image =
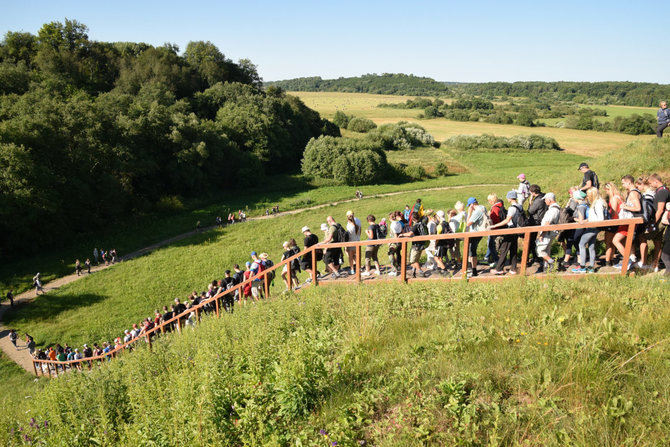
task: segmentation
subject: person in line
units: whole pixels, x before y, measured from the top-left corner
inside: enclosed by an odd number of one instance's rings
[[[544,196],[539,185],[534,184],[530,186],[530,200],[528,208],[528,221],[527,226],[538,226],[542,220],[544,215],[547,210],[547,206],[544,199]],[[542,266],[542,259],[538,258],[536,254],[536,241],[537,233],[528,233],[529,241],[529,254],[530,258],[528,261],[528,266],[539,260]]]
[[[575,190],[573,194],[573,199],[577,204],[573,217],[575,222],[579,223],[583,223],[587,221],[588,203],[586,199],[586,192],[579,190]],[[582,228],[578,228],[574,230],[573,241],[573,247],[577,255],[577,262],[578,266],[584,264],[583,259],[580,259],[581,254],[579,244],[586,229]]]
[[[665,231],[663,248],[661,254],[661,258],[665,266],[665,275],[670,277],[670,229]],[[666,227],[670,227],[670,202],[666,202],[665,207],[665,211],[662,218],[662,222]]]
[[[398,272],[401,267],[402,249],[402,243],[390,243],[388,249],[388,256],[391,267],[391,271],[387,274],[390,276],[397,276]],[[400,211],[396,211],[389,214],[390,223],[389,228],[391,238],[397,238],[404,232],[402,220],[402,215]]]
[[[373,262],[375,266],[375,274],[380,276],[381,271],[378,259],[378,253],[380,245],[377,244],[373,245],[367,245],[365,249],[365,272],[362,273],[363,276],[371,276],[371,266]],[[380,231],[379,226],[376,222],[376,217],[371,214],[367,216],[368,229],[367,227],[366,232],[368,240],[374,240],[381,239],[379,231]]]
[[[578,170],[583,173],[583,177],[582,182],[579,189],[585,192],[589,189],[593,187],[599,190],[599,184],[598,177],[596,173],[590,169],[588,163],[582,162],[579,166]]]
[[[579,257],[580,261],[579,267],[571,269],[573,273],[593,273],[595,269],[596,251],[595,244],[597,236],[600,230],[599,228],[585,228],[579,242],[580,253]],[[580,224],[587,222],[602,222],[605,218],[605,211],[607,206],[597,189],[594,187],[587,190],[587,202],[591,205],[588,209],[588,215],[583,218],[580,210],[577,220]],[[586,266],[587,250],[588,248],[589,266]]]
[[[558,236],[558,231],[541,231],[537,236],[536,247],[537,256],[544,260],[537,271],[537,273],[541,273],[545,271],[552,271],[555,262],[551,255],[551,249],[553,241]],[[560,207],[556,201],[555,193],[546,193],[543,197],[547,209],[540,222],[541,227],[559,224],[558,223],[560,211]]]
[[[411,213],[411,210],[409,205],[405,205],[405,208],[403,213],[403,217],[405,222],[409,222],[410,217]]]
[[[329,248],[325,250],[323,260],[326,265],[328,270],[332,273],[331,278],[335,279],[341,276],[339,272],[340,262],[342,255],[342,249],[339,247],[335,248]],[[336,222],[332,216],[327,217],[326,233],[325,238],[322,244],[326,245],[327,244],[345,242],[343,240],[337,235],[342,233],[338,229],[342,227]]]
[[[517,263],[518,237],[517,233],[503,236],[498,261],[495,272],[496,275],[502,275],[505,273],[503,269],[505,265],[508,254],[510,258],[510,268],[509,272],[512,276],[517,274]],[[497,224],[491,226],[490,229],[501,228],[499,227],[516,228],[519,215],[523,211],[517,201],[517,195],[516,191],[509,191],[506,196],[509,205],[506,218]]]
[[[410,263],[413,269],[412,276],[415,277],[426,277],[425,273],[420,263],[421,256],[426,244],[424,241],[413,241],[411,246],[410,255]],[[399,235],[399,237],[410,237],[427,235],[427,230],[417,212],[413,212],[409,219],[414,223],[409,230]]]
[[[530,185],[526,178],[525,174],[521,172],[517,177],[520,183],[516,191],[517,195],[517,199],[522,208],[525,202],[530,196]]]
[[[667,107],[667,101],[661,101],[659,105],[659,109],[657,112],[657,124],[656,132],[657,138],[662,138],[664,129],[670,124],[670,112]]]
[[[648,182],[654,193],[653,203],[655,212],[654,216],[649,218],[652,224],[647,226],[652,230],[641,235],[640,253],[641,251],[640,264],[646,262],[648,247],[648,242],[652,240],[654,247],[649,268],[657,272],[661,254],[666,226],[662,221],[665,210],[666,204],[670,202],[670,193],[668,189],[664,184],[661,178],[658,174],[654,173],[649,176]]]
[[[317,261],[321,260],[322,256],[321,250],[315,249],[314,253],[309,252],[302,256],[301,263],[301,269],[308,273],[308,278],[306,279],[306,283],[311,283],[313,274],[312,267],[312,256],[315,255]],[[301,230],[304,236],[304,242],[303,244],[306,249],[313,246],[318,244],[319,240],[317,235],[313,234],[308,226],[304,226]],[[317,276],[319,273],[317,270]]]
[[[634,179],[631,175],[627,175],[621,178],[622,187],[627,193],[624,204],[620,207],[619,217],[622,219],[637,217],[641,217],[642,213],[642,193],[635,188]],[[641,229],[642,224],[635,226],[634,234],[628,234],[628,225],[620,226],[613,240],[613,243],[621,255],[624,256],[625,248],[624,243],[628,237],[632,237],[634,242],[637,238]],[[631,253],[628,265],[629,269],[636,260],[635,256]],[[623,264],[621,262],[613,267],[621,269]]]
[[[611,219],[619,219],[619,213],[624,202],[619,190],[613,182],[607,182],[605,185],[605,190],[607,194],[608,211]],[[619,230],[619,226],[614,226],[612,227],[607,227],[605,231],[605,242],[606,246],[605,259],[605,264],[608,268],[613,266],[613,259],[616,248],[613,242],[614,238]]]
[[[281,275],[288,291],[300,284],[296,276],[300,271],[300,259],[295,259],[283,266]],[[291,239],[290,241],[285,241],[283,245],[284,251],[281,258],[281,262],[295,255],[300,252],[295,240]],[[291,284],[289,283],[287,275],[288,275],[288,268],[290,268],[291,276]]]
[[[418,198],[412,209],[410,213],[410,218],[409,216],[408,224],[410,227],[416,222],[413,218],[414,215],[418,216],[419,219],[422,219],[424,215],[424,209],[421,198]]]
[[[355,242],[360,241],[360,237],[362,232],[361,220],[354,216],[354,212],[350,210],[346,212],[346,230],[349,235],[349,242]],[[346,250],[351,274],[354,275],[359,267],[361,266],[355,265],[356,253],[356,247],[347,247]]]
[[[447,267],[443,260],[447,258],[450,248],[455,244],[453,239],[446,240],[442,239],[436,241],[435,246],[435,253],[434,260],[438,268],[438,273],[442,274],[446,274]],[[436,234],[440,235],[452,233],[450,225],[445,216],[445,212],[439,209],[436,213],[437,226],[436,224]]]
[[[486,230],[488,222],[486,209],[483,205],[479,205],[477,199],[474,197],[470,197],[467,202],[468,208],[468,212],[466,220],[466,230],[474,233]],[[468,256],[471,267],[471,277],[477,277],[478,273],[477,266],[478,266],[477,249],[482,237],[470,237],[469,242],[468,253],[464,253],[464,256]]]
[[[425,265],[425,269],[433,271],[439,268],[435,259],[436,249],[436,240],[432,239],[429,243],[425,251],[426,251],[427,260]],[[437,218],[433,213],[433,209],[426,210],[423,219],[425,224],[429,235],[437,235]]]

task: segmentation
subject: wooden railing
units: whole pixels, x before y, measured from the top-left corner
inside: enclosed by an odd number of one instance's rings
[[[101,364],[116,357],[144,339],[150,348],[156,335],[175,330],[180,334],[183,329],[184,322],[193,312],[198,322],[205,306],[214,302],[214,311],[217,318],[221,316],[222,298],[229,294],[243,296],[243,289],[254,281],[261,280],[266,298],[270,296],[268,273],[278,271],[281,275],[281,269],[287,264],[287,284],[292,284],[291,262],[307,254],[311,254],[312,264],[311,268],[312,278],[311,285],[318,286],[316,251],[325,249],[355,247],[356,271],[353,281],[361,283],[361,247],[397,243],[401,244],[401,256],[400,271],[396,279],[405,282],[420,280],[425,282],[426,278],[407,278],[407,245],[419,241],[444,240],[464,240],[461,250],[463,261],[460,277],[433,277],[428,280],[485,281],[503,277],[468,277],[466,273],[468,264],[468,251],[471,238],[478,238],[516,234],[523,238],[520,275],[527,275],[526,266],[528,260],[531,234],[548,231],[558,231],[589,228],[600,228],[616,226],[628,226],[628,235],[634,235],[635,225],[643,223],[642,218],[611,220],[580,224],[576,223],[545,226],[535,226],[489,230],[478,232],[452,233],[439,235],[418,236],[409,238],[392,238],[351,242],[320,244],[307,248],[233,287],[207,299],[149,330],[132,340],[102,355],[67,361],[33,360],[33,366],[36,375],[53,377],[69,370],[91,369],[94,364]],[[621,273],[612,273],[626,276],[634,238],[627,237],[623,255]],[[332,284],[341,281],[327,281]]]

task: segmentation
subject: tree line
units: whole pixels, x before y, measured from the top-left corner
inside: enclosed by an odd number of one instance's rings
[[[300,100],[274,88],[264,91],[255,66],[249,60],[231,61],[211,42],[190,41],[182,55],[174,44],[157,47],[142,43],[109,43],[89,40],[87,26],[73,20],[45,24],[36,35],[22,32],[7,32],[0,46],[0,257],[70,242],[76,235],[110,225],[130,213],[146,213],[175,197],[190,197],[220,192],[262,181],[264,175],[299,171],[304,147],[310,139],[324,134],[339,135],[339,129],[305,106]]]

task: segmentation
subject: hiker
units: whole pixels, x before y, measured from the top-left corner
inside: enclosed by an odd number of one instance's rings
[[[97,247],[94,247],[93,252],[93,256],[97,265],[100,265],[99,258],[99,253]]]
[[[362,232],[361,220],[354,216],[354,212],[350,210],[346,212],[346,230],[349,235],[348,242],[355,242],[360,241],[360,237]],[[350,271],[353,276],[356,272],[355,268],[359,270],[361,266],[355,265],[356,253],[356,247],[347,247],[346,250],[350,267]]]
[[[13,290],[9,290],[6,295],[6,297],[9,301],[10,302],[10,306],[13,306],[14,304],[14,299]]]
[[[299,284],[297,277],[297,273],[300,272],[300,259],[298,258],[288,263],[283,266],[281,275],[283,280],[287,287],[287,291],[291,290],[293,287],[297,287]],[[299,253],[300,251],[294,239],[291,239],[283,243],[283,247],[284,251],[281,258],[281,262]],[[291,283],[289,283],[287,275],[290,267],[291,279]]]
[[[411,210],[410,215],[408,222],[408,225],[411,227],[415,222],[413,218],[414,217],[415,213],[418,218],[418,219],[422,219],[424,215],[424,210],[421,199],[419,197]]]
[[[670,275],[670,229],[665,231],[663,248],[661,254],[661,258],[665,266],[665,275]],[[662,218],[662,222],[666,227],[670,227],[670,202],[666,202],[665,207],[665,211]]]
[[[373,245],[367,245],[365,248],[365,272],[362,273],[362,276],[371,276],[371,266],[374,262],[375,268],[375,274],[380,276],[381,271],[378,259],[378,252],[380,245],[377,244]],[[378,224],[376,224],[376,219],[374,215],[371,214],[367,216],[368,228],[366,229],[366,233],[368,240],[375,240],[382,239],[380,236],[380,229]]]
[[[486,209],[483,205],[479,205],[477,199],[474,197],[470,197],[467,202],[468,212],[466,220],[466,228],[468,232],[475,232],[486,231],[488,222],[486,215]],[[482,237],[470,237],[469,242],[468,253],[464,253],[463,256],[468,256],[471,267],[471,272],[470,276],[474,277],[478,276],[477,266],[478,264],[477,249]],[[466,275],[467,271],[462,273]]]
[[[576,229],[561,230],[557,239],[564,251],[564,256],[563,261],[559,268],[562,272],[571,267],[571,261],[575,240],[574,236]],[[574,213],[578,204],[572,195],[580,189],[576,186],[568,188],[568,202],[561,210],[559,217],[559,224],[574,223]],[[576,247],[574,251],[577,251]]]
[[[640,263],[644,264],[646,260],[648,247],[648,241],[652,241],[654,246],[649,267],[655,271],[658,271],[658,266],[661,255],[666,225],[662,222],[662,218],[665,212],[666,203],[670,203],[670,193],[667,187],[663,183],[661,177],[655,173],[649,176],[648,182],[654,193],[653,203],[654,215],[649,217],[649,223],[646,227],[650,230],[642,234],[641,239],[640,250],[641,254]],[[666,268],[670,267],[666,263]]]
[[[544,200],[544,196],[539,185],[534,184],[530,186],[530,200],[528,208],[528,219],[527,226],[538,226],[542,220],[547,208],[547,206]],[[536,243],[537,233],[528,233],[529,241],[529,254],[528,265],[531,265],[538,260],[536,253]]]
[[[89,258],[87,258],[85,262],[85,265],[87,269],[87,274],[90,274],[91,272],[91,262]]]
[[[26,333],[25,338],[25,342],[31,356],[35,354],[35,343],[33,337]]]
[[[438,274],[446,274],[446,270],[447,268],[443,260],[447,258],[449,249],[454,243],[454,239],[447,240],[445,239],[435,240],[435,253],[433,259],[437,267]],[[445,212],[442,210],[438,210],[435,215],[436,225],[435,234],[440,235],[452,233],[449,223],[445,218]]]
[[[670,112],[667,107],[667,101],[661,101],[659,105],[660,108],[657,112],[657,124],[656,132],[657,138],[662,138],[664,129],[670,124]]]
[[[18,336],[15,330],[14,329],[10,329],[9,336],[10,342],[14,345],[16,350],[18,350],[17,343]]]
[[[517,274],[517,262],[518,234],[512,234],[508,235],[504,235],[500,248],[499,257],[494,274],[499,275],[505,274],[504,268],[508,253],[510,258],[510,268],[509,272],[512,276]],[[523,210],[517,201],[517,195],[516,191],[509,191],[506,196],[507,200],[509,201],[509,205],[506,218],[497,224],[491,226],[490,229],[501,228],[499,227],[513,228],[517,227],[519,217]]]
[[[336,222],[332,216],[327,216],[327,224],[322,224],[322,230],[325,226],[326,230],[325,238],[322,244],[338,243],[345,242],[344,237],[345,230]],[[336,279],[341,276],[339,272],[340,260],[342,256],[342,249],[338,247],[336,248],[329,248],[325,250],[323,260],[326,265],[328,270],[332,273],[331,278]]]
[[[426,245],[426,241],[413,241],[410,252],[410,258],[409,262],[413,268],[412,275],[414,277],[423,277],[427,276],[420,264],[420,259],[423,251]],[[427,229],[420,217],[418,212],[413,212],[409,220],[415,223],[409,229],[397,237],[405,237],[424,236],[428,234]]]
[[[579,166],[578,170],[583,173],[583,179],[579,189],[585,192],[592,187],[599,189],[599,183],[598,178],[595,172],[590,169],[588,163],[582,162]]]
[[[397,276],[402,261],[402,243],[390,243],[388,249],[388,256],[391,267],[391,271],[387,274],[390,276]],[[396,238],[403,233],[402,213],[400,211],[396,211],[389,214],[389,219],[391,223],[389,227],[391,238]]]
[[[621,178],[622,187],[627,193],[624,204],[620,207],[619,218],[623,219],[635,217],[640,217],[642,214],[642,193],[635,188],[634,179],[631,175],[627,175]],[[628,237],[632,237],[634,242],[637,238],[640,228],[641,230],[642,224],[635,226],[634,234],[628,234],[628,225],[620,226],[612,242],[623,257],[625,251],[624,242]],[[629,269],[636,260],[635,255],[631,253],[628,265]],[[622,268],[622,262],[614,266],[616,268]]]
[[[403,212],[403,216],[405,223],[409,222],[411,211],[411,210],[409,205],[405,205],[405,208]]]
[[[596,238],[601,229],[597,228],[587,228],[583,230],[579,243],[580,252],[579,259],[580,263],[579,267],[571,269],[573,273],[593,273],[595,269],[596,250],[595,247]],[[581,207],[578,206],[578,214],[576,220],[581,224],[587,222],[599,222],[605,220],[606,203],[594,186],[587,191],[587,201],[590,206],[588,209],[588,216],[582,218],[581,211]],[[586,267],[587,248],[589,256],[589,267]]]
[[[45,293],[42,286],[40,273],[38,272],[33,278],[33,285],[35,288],[35,292],[37,296],[40,292]]]
[[[537,234],[536,247],[537,257],[545,261],[540,266],[536,273],[541,273],[553,269],[555,262],[551,256],[551,249],[553,241],[558,236],[558,231],[543,231]],[[547,208],[539,224],[543,226],[557,225],[560,212],[560,207],[556,201],[555,193],[548,193],[543,195],[543,199]]]
[[[490,223],[493,225],[497,224],[506,217],[506,210],[503,201],[494,193],[488,195],[487,200],[491,207],[489,214]],[[487,242],[487,251],[485,256],[485,260],[491,269],[497,265],[499,248],[502,241],[502,236],[489,236]]]
[[[604,187],[607,194],[608,212],[611,219],[619,219],[619,212],[624,202],[618,188],[616,186],[613,182],[607,182]],[[605,259],[605,265],[609,267],[613,266],[613,258],[616,247],[614,245],[613,240],[617,232],[619,227],[615,226],[605,228],[605,237],[604,237],[606,246]]]
[[[316,256],[316,261],[322,260],[322,254],[321,250],[317,249],[314,253],[310,252],[302,256],[301,263],[302,270],[303,270],[309,274],[308,278],[306,279],[306,283],[310,283],[312,280],[313,271],[312,270],[312,255]],[[304,244],[305,249],[313,246],[318,244],[319,240],[317,235],[313,234],[310,230],[308,226],[304,226],[301,230],[304,236]],[[319,273],[317,270],[317,276]]]
[[[520,205],[522,209],[525,202],[530,196],[530,185],[526,178],[525,174],[521,172],[517,177],[520,183],[516,191],[517,195],[517,200]]]
[[[75,269],[77,276],[80,276],[82,271],[82,268],[81,263],[79,259],[76,259],[75,264]]]
[[[431,238],[425,251],[427,259],[426,261],[425,268],[429,270],[433,271],[437,269],[437,263],[435,260],[436,246],[436,240]],[[427,228],[428,234],[431,235],[437,235],[437,219],[434,215],[432,209],[428,209],[425,213],[422,219]]]

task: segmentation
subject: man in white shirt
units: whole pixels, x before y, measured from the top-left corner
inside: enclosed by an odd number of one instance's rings
[[[536,245],[537,255],[545,260],[544,265],[538,269],[538,273],[544,271],[544,269],[550,269],[554,266],[554,261],[551,257],[551,246],[558,233],[557,231],[543,231],[538,234]],[[560,211],[560,207],[556,201],[554,193],[548,193],[544,195],[544,200],[548,208],[543,217],[540,224],[542,226],[555,225],[558,223]]]

